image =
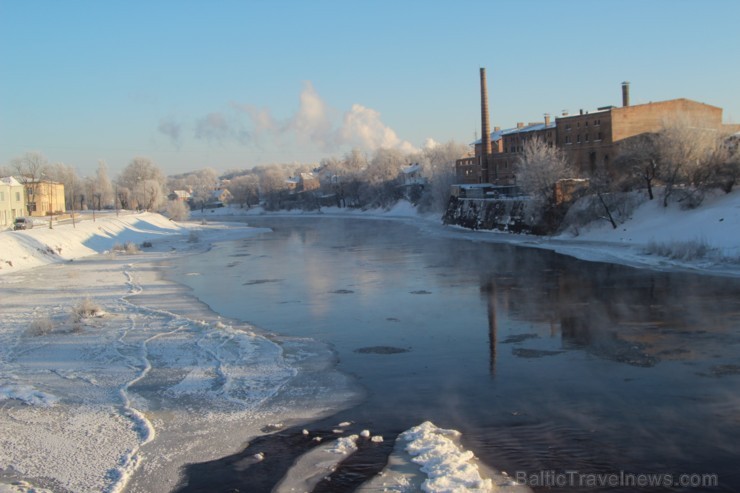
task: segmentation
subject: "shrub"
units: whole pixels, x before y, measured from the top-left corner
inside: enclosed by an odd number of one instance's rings
[[[52,332],[53,328],[53,324],[51,318],[47,315],[38,316],[32,320],[27,330],[27,334],[33,336],[39,336],[48,334]]]
[[[672,242],[657,242],[653,241],[649,242],[644,251],[647,254],[662,256],[670,259],[688,261],[706,258],[713,249],[709,245],[704,239],[695,239],[695,240]]]
[[[115,243],[112,248],[113,251],[121,253],[132,254],[139,253],[140,251],[138,247],[135,243],[129,241],[122,245]]]
[[[105,313],[100,306],[96,303],[88,296],[78,302],[72,309],[72,320],[75,322],[79,322],[86,318],[97,317],[101,317]]]

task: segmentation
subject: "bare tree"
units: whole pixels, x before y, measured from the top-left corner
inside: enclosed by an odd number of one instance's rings
[[[635,186],[645,185],[650,200],[654,200],[654,185],[658,175],[660,157],[656,143],[657,138],[657,134],[642,134],[629,139],[620,146],[619,154],[614,162],[616,169],[627,170],[624,182],[629,189]]]
[[[663,200],[663,205],[667,206],[677,187],[684,187],[679,201],[688,199],[687,204],[694,206],[701,202],[703,193],[710,184],[710,179],[712,175],[712,162],[720,144],[718,130],[703,127],[686,118],[677,118],[666,123],[658,134],[656,141],[657,153],[659,157],[658,170],[658,175],[664,185]]]
[[[517,163],[515,175],[517,184],[523,191],[531,196],[542,206],[547,207],[554,202],[554,186],[559,180],[574,177],[573,169],[560,149],[550,146],[538,137],[527,141],[524,146],[524,150]]]
[[[37,182],[41,179],[41,175],[49,168],[49,162],[41,152],[31,151],[33,152],[26,152],[23,156],[16,158],[11,161],[11,168],[18,179],[23,183]]]

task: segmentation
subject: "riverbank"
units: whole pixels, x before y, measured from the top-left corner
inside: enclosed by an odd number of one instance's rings
[[[0,235],[4,267],[0,282],[3,294],[3,315],[0,321],[0,418],[0,491],[117,491],[168,492],[178,485],[183,464],[210,460],[239,451],[253,437],[297,421],[324,416],[356,401],[358,393],[350,378],[335,372],[335,354],[324,343],[265,335],[251,326],[224,319],[196,300],[182,287],[162,280],[160,264],[173,256],[198,254],[215,241],[246,237],[265,231],[236,225],[177,225],[157,214],[138,214],[86,223]]]
[[[740,277],[740,191],[727,194],[721,193],[708,196],[700,207],[685,211],[675,204],[663,208],[661,200],[644,201],[625,222],[615,229],[605,220],[552,236],[539,236],[480,230],[474,231],[454,226],[443,227],[439,214],[420,214],[409,202],[401,201],[389,210],[364,210],[330,207],[325,207],[318,211],[286,211],[266,212],[261,208],[243,209],[236,206],[194,212],[193,219],[203,220],[268,215],[284,216],[331,216],[392,219],[413,221],[417,226],[433,233],[449,237],[458,237],[476,241],[497,242],[550,250],[586,261],[603,262],[664,271],[683,271],[724,276]]]

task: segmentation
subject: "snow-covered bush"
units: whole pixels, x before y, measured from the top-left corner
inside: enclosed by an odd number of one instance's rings
[[[122,245],[118,244],[120,243],[115,243],[111,249],[115,252],[130,254],[135,254],[140,252],[139,247],[134,243],[129,241]]]
[[[39,336],[51,333],[53,329],[53,323],[51,319],[48,315],[40,315],[33,319],[27,329],[26,334],[33,336]]]
[[[73,307],[71,317],[74,322],[79,322],[87,318],[96,317],[100,317],[105,314],[104,310],[88,296],[81,300],[75,305]]]
[[[184,221],[190,218],[190,209],[184,202],[177,200],[174,201],[168,201],[166,208],[166,215],[171,219],[175,221]]]

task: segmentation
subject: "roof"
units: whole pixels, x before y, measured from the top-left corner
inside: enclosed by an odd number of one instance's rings
[[[401,171],[405,174],[410,174],[419,171],[421,167],[419,163],[414,163],[412,164],[401,168]]]
[[[175,190],[171,193],[177,196],[179,198],[189,198],[192,196],[191,195],[188,191],[182,190]]]
[[[552,121],[546,125],[545,122],[534,124],[526,125],[522,127],[516,127],[495,131],[490,134],[492,142],[496,142],[505,136],[516,134],[532,132],[556,128],[556,123]],[[472,144],[476,145],[482,143],[482,139],[478,139]]]
[[[14,177],[10,176],[11,177],[0,177],[0,182],[1,182],[6,185],[11,186],[22,186],[20,182],[17,181]]]

